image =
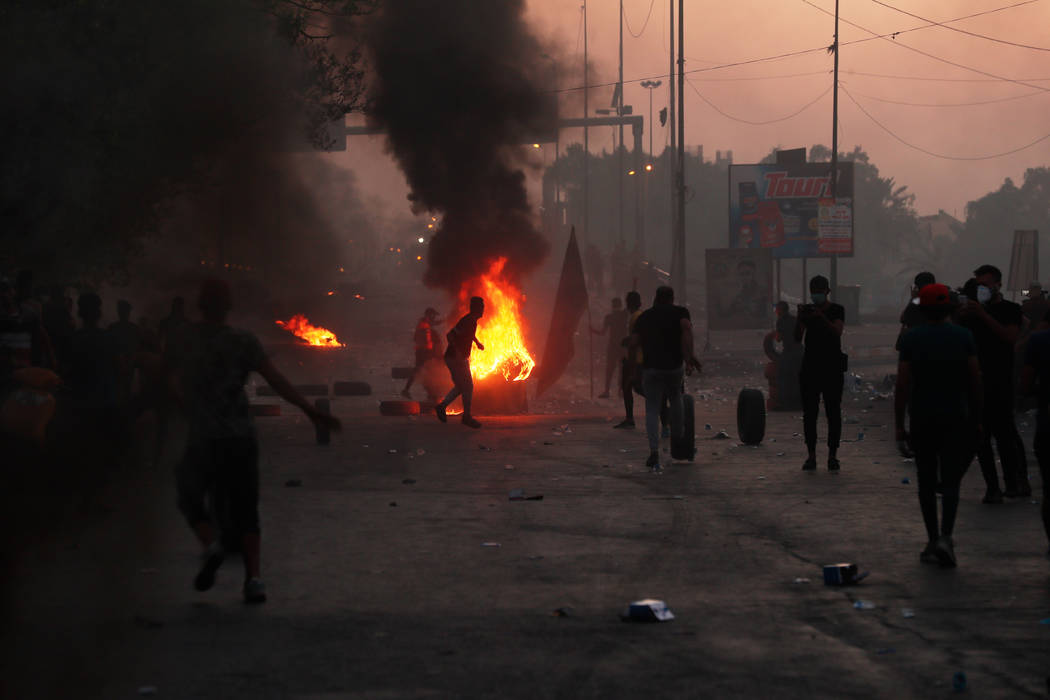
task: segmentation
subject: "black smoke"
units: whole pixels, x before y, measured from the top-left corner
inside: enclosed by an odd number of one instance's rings
[[[440,224],[429,245],[425,284],[456,293],[464,281],[481,274],[496,257],[507,257],[506,275],[515,282],[539,265],[547,254],[548,244],[537,228],[526,194],[521,145],[554,132],[557,112],[550,83],[551,65],[544,46],[531,33],[524,19],[524,1],[480,2],[476,0],[388,0],[369,31],[369,49],[374,72],[369,105],[370,118],[387,130],[389,148],[406,174],[414,210],[441,214]]]

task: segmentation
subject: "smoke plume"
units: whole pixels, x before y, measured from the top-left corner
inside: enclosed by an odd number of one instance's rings
[[[538,230],[526,194],[521,144],[554,132],[557,108],[545,81],[552,70],[543,46],[531,33],[524,20],[524,3],[520,0],[481,2],[474,0],[388,0],[371,28],[369,43],[374,73],[370,96],[370,117],[387,130],[389,148],[406,175],[414,210],[442,214],[437,232],[430,242],[424,283],[456,293],[463,282],[480,274],[498,257],[507,257],[507,277],[514,283],[541,263],[549,246]]]

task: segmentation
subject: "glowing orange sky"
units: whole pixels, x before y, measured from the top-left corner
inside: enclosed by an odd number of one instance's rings
[[[936,153],[957,156],[979,156],[1013,150],[1050,133],[1050,52],[1009,46],[935,27],[901,33],[897,38],[852,43],[871,35],[846,23],[846,19],[881,34],[913,29],[926,24],[868,0],[840,0],[841,42],[840,82],[874,118],[906,141]],[[730,68],[717,68],[724,64],[825,47],[833,41],[833,19],[802,0],[734,0],[730,2],[686,0],[686,70],[712,69],[691,73],[686,88],[686,143],[691,150],[701,143],[709,160],[717,150],[732,150],[737,163],[754,162],[775,146],[789,148],[831,143],[831,92],[795,117],[765,125],[745,124],[779,119],[795,112],[831,87],[832,56],[821,50],[794,57]],[[981,161],[947,160],[930,156],[903,145],[877,126],[840,91],[840,151],[862,146],[882,172],[917,195],[916,207],[921,215],[944,209],[963,219],[966,202],[999,187],[1007,176],[1019,183],[1026,168],[1050,164],[1050,138],[1013,155]],[[664,84],[654,95],[654,111],[666,104],[667,45],[669,0],[655,0],[649,24],[638,39],[625,30],[625,101],[648,120],[648,94],[633,79],[664,77]],[[559,83],[563,89],[582,85],[582,44],[579,40],[582,0],[529,0],[529,18],[535,29],[563,58]],[[1040,0],[950,25],[957,28],[1006,40],[1050,49],[1050,0]],[[363,176],[358,179],[365,193],[406,209],[404,179],[384,152],[381,138],[352,138],[349,153],[332,156]],[[589,0],[589,48],[592,66],[591,84],[616,81],[618,0]],[[884,0],[890,5],[939,22],[1019,3],[1024,0]],[[642,29],[651,0],[623,0],[628,23],[636,34]],[[998,76],[1027,80],[1034,88],[998,80],[903,49],[903,45]],[[591,147],[596,152],[613,147],[611,128],[591,130]],[[920,107],[874,100],[930,104],[985,102],[1029,94],[1033,96],[960,107]],[[610,106],[611,86],[591,91],[591,108]],[[580,114],[580,100],[567,94],[562,103],[563,115]],[[656,126],[653,147],[659,152],[668,139],[667,128]],[[583,139],[581,129],[562,130],[562,144]],[[808,0],[830,12],[835,0]],[[699,97],[698,91],[728,116],[722,115]],[[553,157],[545,147],[540,155],[548,165]],[[738,80],[789,75],[775,80]],[[899,76],[883,78],[858,73]]]

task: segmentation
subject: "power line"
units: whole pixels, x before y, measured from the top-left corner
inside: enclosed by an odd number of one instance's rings
[[[655,3],[655,0],[651,0],[650,6],[645,20],[640,31],[636,33],[632,30],[625,10],[623,13],[623,18],[629,33],[635,38],[640,38],[645,31],[650,20]]]
[[[741,118],[731,115],[723,110],[701,93],[691,80],[687,79],[686,81],[696,94],[713,109],[723,116],[734,121],[756,126],[766,125],[788,120],[796,116],[804,111],[827,95],[831,90],[830,86],[815,98],[794,112],[786,116],[774,119],[763,121],[754,121]]]
[[[889,41],[892,45],[901,47],[937,61],[959,68],[997,79],[1042,91],[1050,91],[1050,89],[1002,76],[969,66],[951,61],[929,53],[895,40],[895,36],[905,32],[897,32],[891,35],[880,35],[876,32],[853,22],[840,17],[840,21],[862,30],[870,34],[875,38],[879,38]],[[807,0],[801,1],[827,15],[834,16],[831,12]],[[1014,5],[1002,9],[1008,9]],[[985,14],[993,11],[986,11]]]
[[[862,106],[845,87],[840,88],[865,116],[893,138],[906,146],[915,150],[931,156],[947,160],[958,161],[978,161],[994,159],[1023,151],[1036,145],[1050,138],[1050,133],[1046,134],[1023,146],[1011,150],[989,155],[968,157],[948,155],[934,152],[909,142],[898,135],[879,121]]]
[[[1037,91],[1033,91],[1028,93],[993,99],[979,101],[956,103],[919,103],[894,100],[872,96],[857,92],[856,94],[870,100],[891,104],[916,107],[961,107],[976,106],[992,104],[1027,98],[1037,95],[1045,95],[1047,92]]]
[[[1046,52],[1050,52],[1050,48],[1036,46],[1013,42],[949,26],[945,23],[937,22],[898,8],[880,0],[870,0],[876,4],[887,8],[908,16],[927,22],[933,25],[969,36],[1011,46],[1033,50]],[[960,20],[951,20],[952,23]],[[1028,0],[1028,2],[1033,2],[1036,0]]]
[[[884,74],[849,70],[843,70],[839,72],[851,75],[899,80],[927,81],[940,82],[1003,82],[1003,80],[998,78],[953,78],[931,77],[899,75]],[[1016,79],[1025,82],[1048,81],[1050,77],[1043,77],[1039,78],[1022,78]]]

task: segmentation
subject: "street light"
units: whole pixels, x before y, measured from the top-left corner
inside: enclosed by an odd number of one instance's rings
[[[649,108],[650,155],[651,159],[653,156],[653,120],[652,116],[653,112],[653,91],[662,84],[662,80],[644,80],[639,84],[643,87],[649,90]],[[651,166],[646,166],[647,172],[652,170]]]

